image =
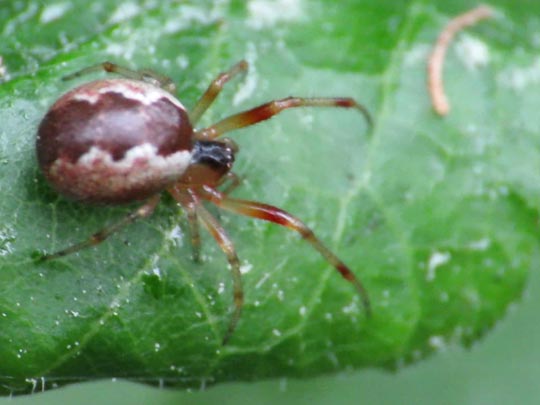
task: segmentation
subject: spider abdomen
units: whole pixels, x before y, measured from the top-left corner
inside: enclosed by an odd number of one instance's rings
[[[170,94],[160,88],[144,82],[125,79],[97,80],[81,86],[67,93],[52,106],[38,127],[37,154],[40,167],[48,181],[61,193],[71,198],[87,202],[116,204],[145,199],[162,190],[182,176],[190,162],[193,132],[186,110],[181,103]]]

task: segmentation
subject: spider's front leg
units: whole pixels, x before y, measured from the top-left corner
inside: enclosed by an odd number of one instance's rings
[[[228,117],[208,127],[195,132],[195,138],[202,140],[211,140],[221,136],[225,133],[238,129],[253,125],[262,121],[267,120],[280,113],[288,109],[302,107],[327,107],[355,109],[361,113],[370,127],[374,125],[370,114],[366,107],[351,98],[343,97],[330,98],[320,97],[312,98],[292,97],[288,97],[283,99],[271,101],[251,109]]]

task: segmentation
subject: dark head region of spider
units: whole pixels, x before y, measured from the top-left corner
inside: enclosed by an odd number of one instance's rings
[[[232,167],[235,160],[234,152],[229,145],[218,141],[196,141],[193,146],[191,164],[203,164],[208,166],[214,170],[221,172],[228,172]]]

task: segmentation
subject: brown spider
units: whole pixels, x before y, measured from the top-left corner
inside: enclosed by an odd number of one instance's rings
[[[138,219],[149,216],[158,204],[162,192],[167,191],[186,211],[191,233],[194,259],[198,259],[200,248],[199,221],[205,226],[224,252],[231,267],[233,282],[234,310],[222,343],[228,343],[239,321],[244,300],[239,260],[232,242],[223,227],[205,207],[202,201],[208,201],[223,209],[239,214],[272,222],[295,230],[305,239],[347,280],[355,286],[369,316],[370,304],[366,290],[350,269],[315,236],[312,230],[294,216],[276,207],[258,202],[236,199],[228,196],[228,192],[216,189],[229,179],[235,186],[238,178],[231,171],[238,148],[230,138],[217,139],[227,132],[266,120],[286,109],[298,107],[331,107],[354,108],[361,112],[370,124],[371,120],[366,108],[351,98],[308,98],[292,97],[271,101],[249,110],[228,117],[206,128],[192,129],[194,125],[217,97],[225,84],[248,68],[246,61],[242,61],[216,77],[190,113],[173,95],[176,89],[171,79],[147,70],[136,71],[108,62],[91,66],[63,78],[70,79],[101,70],[117,73],[124,78],[97,80],[75,88],[58,99],[43,118],[38,130],[36,148],[40,168],[49,183],[61,194],[81,202],[111,204],[145,201],[142,205],[119,221],[103,228],[88,239],[52,254],[42,256],[43,260],[55,259],[100,243],[112,234]]]

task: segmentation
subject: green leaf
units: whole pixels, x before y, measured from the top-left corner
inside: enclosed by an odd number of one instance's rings
[[[0,9],[0,50],[9,76],[0,86],[0,167],[0,382],[4,393],[29,391],[37,383],[48,387],[69,382],[114,376],[181,387],[233,380],[252,380],[278,376],[307,376],[369,366],[393,368],[454,342],[469,344],[487,331],[522,293],[533,255],[538,255],[537,221],[540,198],[540,120],[536,95],[540,89],[535,37],[528,37],[519,22],[540,10],[540,5],[528,4],[526,12],[511,2],[495,1],[498,17],[460,34],[449,53],[444,76],[453,111],[443,120],[431,111],[425,84],[426,58],[432,43],[448,19],[470,7],[469,1],[443,2],[312,1],[272,2],[266,0],[203,2],[130,2],[118,7],[112,0],[89,4],[78,0],[51,5],[30,1],[15,2]],[[222,213],[217,214],[234,241],[243,264],[246,303],[241,321],[228,347],[219,346],[230,317],[233,291],[225,257],[210,237],[204,236],[203,263],[193,263],[185,217],[167,197],[152,218],[135,223],[99,246],[56,261],[37,264],[30,257],[37,250],[54,251],[82,239],[128,212],[130,207],[94,207],[68,201],[51,190],[38,170],[34,152],[35,130],[48,105],[76,83],[60,82],[61,76],[96,62],[111,60],[136,68],[150,68],[171,76],[178,85],[178,97],[190,108],[214,76],[243,57],[252,65],[244,82],[231,84],[204,118],[203,125],[267,100],[291,95],[355,97],[372,111],[376,124],[371,134],[359,114],[331,109],[289,111],[268,122],[230,135],[241,147],[234,170],[246,179],[234,196],[271,203],[298,215],[349,265],[369,289],[374,315],[367,320],[355,290],[297,235],[280,227]]]

